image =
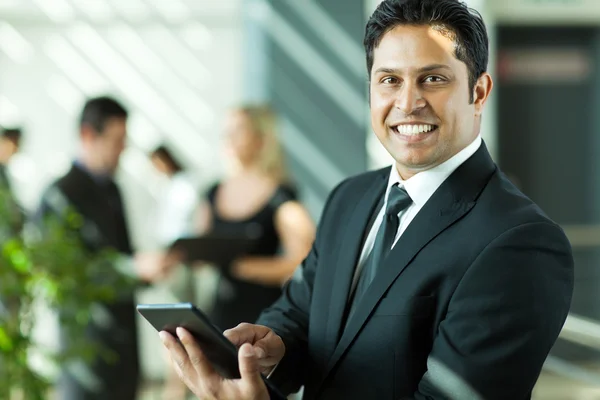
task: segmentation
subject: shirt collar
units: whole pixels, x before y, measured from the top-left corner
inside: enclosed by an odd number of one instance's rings
[[[93,172],[79,159],[74,160],[74,165],[88,175],[89,175],[94,182],[99,185],[103,185],[106,184],[112,180],[112,177],[108,174],[101,174]]]
[[[419,208],[423,206],[444,181],[463,163],[473,155],[479,148],[482,142],[482,138],[479,134],[468,146],[443,163],[435,167],[425,171],[419,172],[407,180],[402,180],[395,165],[392,166],[388,182],[386,193],[386,201],[391,187],[396,183],[404,187],[413,201]]]

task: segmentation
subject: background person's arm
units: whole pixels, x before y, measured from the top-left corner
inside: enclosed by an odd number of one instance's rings
[[[282,245],[282,254],[268,257],[253,256],[241,258],[232,265],[232,274],[238,278],[266,285],[282,285],[291,277],[297,267],[308,254],[315,236],[315,226],[306,209],[298,201],[287,201],[277,208],[274,218],[275,226]]]
[[[197,235],[201,235],[205,234],[211,230],[212,226],[212,215],[208,201],[204,201],[200,202],[194,212],[193,218],[192,229],[193,234]]]

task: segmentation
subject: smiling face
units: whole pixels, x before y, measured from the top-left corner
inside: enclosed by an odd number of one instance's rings
[[[486,72],[479,77],[473,91],[473,101],[470,101],[471,94],[467,65],[455,57],[455,42],[452,38],[427,25],[399,25],[387,32],[373,52],[373,65],[370,78],[371,120],[373,129],[381,143],[396,161],[396,166],[403,179],[407,179],[417,173],[437,166],[459,152],[472,142],[479,133],[481,112],[492,87],[491,78]]]

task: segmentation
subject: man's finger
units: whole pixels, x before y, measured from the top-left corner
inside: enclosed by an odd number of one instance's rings
[[[216,373],[202,352],[195,339],[185,328],[178,327],[176,331],[179,338],[187,354],[190,365],[203,377],[214,376]]]
[[[258,392],[263,384],[260,369],[257,358],[252,345],[246,343],[241,346],[238,354],[239,366],[242,383],[250,393]]]
[[[273,332],[271,331],[263,338],[254,342],[254,349],[259,360],[263,365],[268,366],[271,364],[275,364],[281,360],[285,353],[285,346],[281,338]]]
[[[256,335],[255,325],[250,324],[246,323],[242,323],[234,328],[224,331],[223,333],[232,343],[238,347],[245,343],[253,344],[257,340],[261,338]]]
[[[159,336],[164,345],[167,349],[171,358],[176,366],[176,368],[182,379],[189,373],[193,371],[193,367],[190,362],[186,351],[182,345],[169,333],[165,331],[160,331]]]

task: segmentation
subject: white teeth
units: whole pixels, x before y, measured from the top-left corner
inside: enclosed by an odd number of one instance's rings
[[[436,126],[430,125],[414,125],[410,124],[412,125],[400,125],[396,127],[396,129],[400,134],[405,135],[416,135],[418,134],[432,131],[435,127]]]

